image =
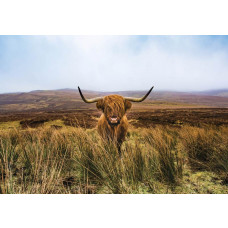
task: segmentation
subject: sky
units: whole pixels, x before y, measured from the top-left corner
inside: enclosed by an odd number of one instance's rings
[[[228,88],[228,36],[0,36],[0,93],[17,92],[26,92],[34,90],[48,90],[68,88],[77,89],[78,86],[85,90],[106,91],[147,90],[154,85],[154,90],[189,91],[201,91],[215,89],[224,89]]]

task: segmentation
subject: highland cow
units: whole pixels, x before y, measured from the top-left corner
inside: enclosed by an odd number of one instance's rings
[[[103,112],[99,119],[98,124],[98,132],[103,139],[110,141],[116,144],[118,149],[118,152],[121,153],[121,146],[126,136],[128,128],[128,121],[126,116],[126,112],[130,109],[132,105],[131,102],[141,102],[147,98],[151,91],[152,91],[153,87],[141,98],[123,97],[119,95],[110,95],[103,97],[99,97],[91,99],[86,99],[82,93],[79,87],[78,88],[79,92],[83,101],[87,103],[92,103],[96,102],[96,107]]]

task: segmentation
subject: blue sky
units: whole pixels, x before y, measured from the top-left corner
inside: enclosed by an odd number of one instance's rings
[[[196,91],[214,89],[228,88],[228,36],[0,36],[0,93],[37,90],[44,89],[77,88],[78,85],[85,89],[107,91],[136,90],[146,90],[153,85],[158,90]]]

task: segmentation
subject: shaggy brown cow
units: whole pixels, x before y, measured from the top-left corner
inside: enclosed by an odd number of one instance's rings
[[[79,92],[83,101],[87,103],[92,103],[96,102],[96,104],[97,108],[103,112],[98,122],[98,131],[102,138],[109,140],[117,144],[118,150],[120,154],[121,152],[120,150],[122,142],[126,139],[125,138],[128,128],[128,123],[126,115],[126,111],[130,109],[132,105],[131,102],[141,102],[146,99],[148,95],[149,95],[153,88],[153,87],[148,91],[146,95],[141,98],[121,97],[123,96],[117,95],[110,95],[103,97],[99,97],[91,99],[86,99],[83,95],[79,87],[78,88]]]

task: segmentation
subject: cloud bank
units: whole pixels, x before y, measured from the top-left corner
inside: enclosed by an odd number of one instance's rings
[[[76,88],[79,84],[82,89],[105,91],[138,90],[148,90],[153,84],[156,90],[166,90],[189,91],[216,89],[228,87],[228,38],[225,36],[0,36],[0,93],[20,91],[28,91],[40,89]]]

